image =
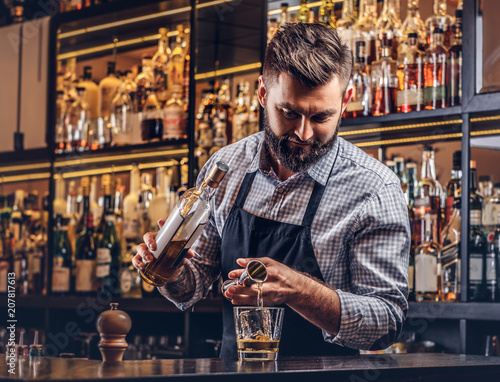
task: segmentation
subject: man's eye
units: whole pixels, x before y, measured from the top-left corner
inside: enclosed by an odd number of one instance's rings
[[[324,123],[328,121],[329,119],[329,117],[325,116],[315,116],[312,118],[316,121],[314,122],[320,123]]]
[[[283,115],[287,118],[294,118],[298,115],[294,112],[286,109],[282,109],[282,111]]]

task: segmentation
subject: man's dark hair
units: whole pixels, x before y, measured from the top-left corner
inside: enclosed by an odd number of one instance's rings
[[[334,75],[338,76],[341,85],[346,89],[351,72],[352,64],[351,53],[347,45],[343,44],[336,30],[320,24],[294,23],[287,23],[279,29],[267,46],[263,70],[264,83],[272,83],[276,81],[281,73],[285,73],[297,80],[305,87],[312,88],[328,83]]]

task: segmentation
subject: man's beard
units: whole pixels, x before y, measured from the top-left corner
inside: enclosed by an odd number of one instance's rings
[[[296,173],[303,171],[316,163],[325,155],[329,152],[336,142],[337,135],[341,122],[341,116],[338,120],[334,135],[327,141],[323,143],[317,139],[311,138],[304,142],[300,141],[300,143],[304,143],[309,145],[309,151],[302,147],[289,147],[287,143],[289,141],[299,142],[297,137],[286,135],[279,137],[273,132],[269,125],[268,113],[266,108],[264,108],[264,118],[263,123],[265,134],[265,139],[266,147],[270,152],[286,170]]]

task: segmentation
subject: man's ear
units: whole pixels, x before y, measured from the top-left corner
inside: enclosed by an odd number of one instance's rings
[[[354,91],[352,86],[348,86],[344,94],[342,102],[342,114],[345,110],[352,97]]]
[[[267,90],[264,83],[263,77],[261,74],[258,79],[259,82],[258,87],[258,91],[257,93],[259,102],[262,107],[265,108],[265,100],[267,92]]]

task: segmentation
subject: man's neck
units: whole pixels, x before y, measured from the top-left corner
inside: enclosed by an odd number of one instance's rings
[[[289,178],[295,174],[295,173],[286,169],[281,165],[279,161],[271,151],[266,147],[268,161],[273,170],[280,181],[285,181]]]

